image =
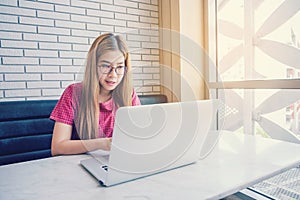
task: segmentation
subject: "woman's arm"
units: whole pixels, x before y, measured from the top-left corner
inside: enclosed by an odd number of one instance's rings
[[[110,150],[111,144],[111,138],[101,138],[86,140],[71,140],[72,128],[72,126],[70,125],[58,122],[55,122],[53,133],[51,151],[52,155],[69,154],[78,154],[99,149],[108,150]]]

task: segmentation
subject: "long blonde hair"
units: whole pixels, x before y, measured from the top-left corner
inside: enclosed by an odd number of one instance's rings
[[[97,68],[99,57],[108,51],[113,51],[118,50],[123,53],[125,61],[125,65],[127,69],[120,84],[114,89],[112,93],[112,97],[114,101],[116,107],[127,106],[132,106],[132,93],[131,70],[130,56],[127,45],[121,36],[115,35],[111,33],[107,33],[101,35],[95,39],[89,50],[87,57],[86,64],[85,72],[82,84],[82,91],[76,115],[75,116],[75,125],[80,139],[90,139],[97,138],[99,131],[99,123],[98,125],[100,111],[99,104],[100,85],[98,76],[98,72]]]

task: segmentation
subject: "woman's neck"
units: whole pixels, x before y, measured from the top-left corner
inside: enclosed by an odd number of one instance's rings
[[[104,92],[103,92],[99,94],[99,102],[102,103],[108,101],[110,98],[111,100],[112,95],[111,92],[106,93]]]

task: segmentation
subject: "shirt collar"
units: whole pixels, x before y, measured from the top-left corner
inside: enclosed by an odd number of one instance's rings
[[[114,106],[114,102],[112,97],[111,99],[105,102],[100,103],[100,110],[112,111]]]

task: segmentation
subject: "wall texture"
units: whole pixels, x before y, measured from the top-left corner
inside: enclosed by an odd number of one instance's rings
[[[158,0],[41,0],[0,0],[0,54],[1,58],[0,71],[0,101],[51,99],[58,99],[65,88],[71,83],[80,81],[84,70],[85,59],[89,46],[98,35],[104,32],[112,32],[122,34],[128,43],[132,56],[134,86],[139,94],[154,93],[160,93],[159,45],[158,22]]]

